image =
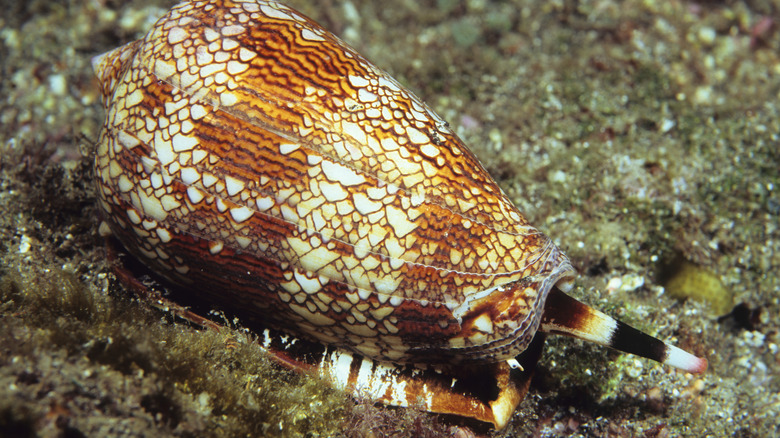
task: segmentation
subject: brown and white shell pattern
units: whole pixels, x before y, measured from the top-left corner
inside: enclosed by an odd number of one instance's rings
[[[275,327],[332,345],[349,348],[370,358],[398,362],[494,362],[510,359],[524,350],[536,332],[547,293],[554,284],[565,289],[574,273],[569,262],[550,239],[531,226],[447,124],[410,92],[316,23],[276,1],[184,1],[159,20],[145,37],[94,59],[108,112],[97,150],[95,166],[100,205],[113,232],[131,252],[158,272],[213,302]]]

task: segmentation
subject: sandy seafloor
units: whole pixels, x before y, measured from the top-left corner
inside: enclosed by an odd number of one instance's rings
[[[652,334],[707,357],[710,367],[705,375],[693,376],[646,361],[567,339],[550,339],[530,392],[504,432],[476,431],[501,436],[767,437],[780,435],[780,143],[780,2],[586,1],[313,1],[288,1],[333,31],[420,96],[452,125],[529,220],[555,239],[581,273],[575,296]],[[2,0],[0,19],[0,366],[0,436],[375,436],[470,436],[471,431],[412,410],[391,410],[354,402],[311,378],[288,375],[265,364],[246,333],[195,330],[131,299],[114,278],[106,262],[90,178],[91,154],[104,115],[89,58],[140,36],[173,2],[96,0],[63,2]],[[698,266],[688,280],[693,297],[677,299],[661,286],[663,264],[679,265],[683,259]],[[721,319],[737,304],[742,311]]]

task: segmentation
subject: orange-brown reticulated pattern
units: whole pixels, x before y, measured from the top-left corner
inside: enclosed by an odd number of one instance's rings
[[[527,223],[472,154],[440,118],[412,94],[333,35],[299,13],[275,1],[210,1],[183,2],[158,21],[145,37],[93,59],[107,107],[106,125],[98,143],[95,166],[100,204],[111,227],[123,244],[154,270],[215,303],[290,332],[362,353],[370,358],[400,362],[498,361],[511,358],[524,350],[537,329],[546,294],[552,285],[573,275],[571,265],[549,239]]]

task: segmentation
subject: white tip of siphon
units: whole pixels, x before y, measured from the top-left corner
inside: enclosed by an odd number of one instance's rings
[[[706,359],[700,358],[677,347],[667,344],[667,352],[663,362],[665,364],[670,365],[695,374],[700,374],[705,372],[708,366],[708,363]]]

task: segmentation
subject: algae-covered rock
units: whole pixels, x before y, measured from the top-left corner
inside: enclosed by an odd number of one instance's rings
[[[674,262],[670,263],[664,270],[661,281],[667,292],[672,296],[678,299],[683,300],[688,298],[706,303],[714,314],[723,315],[729,312],[733,306],[733,293],[725,287],[718,277],[707,269],[678,257]]]

